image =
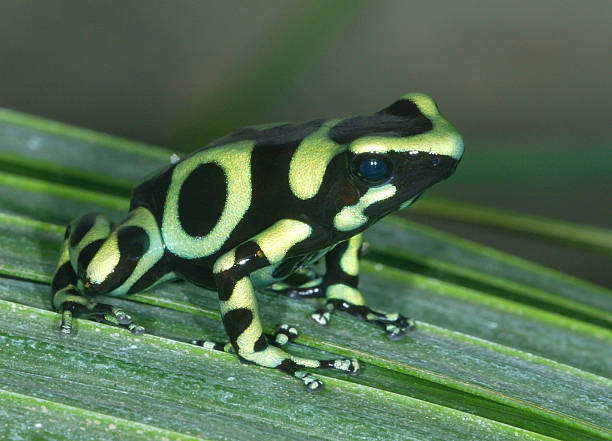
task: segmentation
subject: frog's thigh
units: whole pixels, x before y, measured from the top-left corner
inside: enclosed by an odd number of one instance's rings
[[[269,347],[263,332],[254,290],[248,274],[258,269],[281,261],[292,246],[307,239],[312,233],[311,227],[304,223],[295,220],[283,219],[245,243],[223,255],[216,262],[213,270],[217,285],[223,322],[227,333],[236,352],[240,357],[264,366],[277,367],[286,359],[287,354],[274,347]]]
[[[92,212],[75,219],[67,228],[60,254],[60,258],[52,282],[52,302],[54,309],[62,313],[61,332],[68,334],[72,332],[72,319],[74,314],[95,316],[98,320],[123,326],[135,333],[144,332],[143,328],[132,324],[130,317],[119,309],[106,305],[98,304],[93,297],[83,295],[82,284],[75,269],[87,267],[95,253],[111,232],[113,225],[108,217],[100,213]]]

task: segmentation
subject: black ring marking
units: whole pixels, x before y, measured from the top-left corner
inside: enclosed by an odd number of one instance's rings
[[[237,273],[238,272],[231,270],[224,271],[215,276],[219,300],[223,301],[227,301],[231,297],[234,288],[237,282],[245,276]]]
[[[239,336],[250,326],[253,320],[253,314],[251,310],[246,308],[238,308],[227,312],[222,319],[226,332],[228,335],[233,345]]]

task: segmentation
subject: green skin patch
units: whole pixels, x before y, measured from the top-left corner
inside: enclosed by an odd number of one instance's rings
[[[88,213],[69,224],[52,284],[53,306],[62,314],[61,332],[71,333],[73,315],[89,318],[139,333],[144,331],[125,312],[94,301],[97,294],[123,295],[139,292],[164,281],[181,278],[218,291],[222,320],[230,342],[195,342],[207,348],[235,353],[242,360],[283,371],[300,380],[309,392],[321,390],[323,383],[302,368],[329,368],[352,374],[359,372],[358,360],[318,360],[295,357],[281,347],[298,336],[296,328],[281,324],[271,346],[260,322],[255,287],[298,298],[325,297],[325,303],[310,316],[317,325],[328,326],[334,312],[340,310],[381,327],[389,338],[399,338],[414,325],[400,314],[379,312],[369,308],[358,288],[359,256],[363,241],[362,232],[386,214],[411,205],[425,189],[451,175],[464,152],[461,136],[439,113],[433,100],[424,94],[407,94],[385,109],[369,115],[313,121],[299,124],[279,123],[241,129],[181,159],[175,156],[168,166],[134,188],[129,216],[116,226],[103,214]],[[325,255],[326,270],[322,278],[305,268]],[[297,287],[287,282],[293,277],[305,279]]]

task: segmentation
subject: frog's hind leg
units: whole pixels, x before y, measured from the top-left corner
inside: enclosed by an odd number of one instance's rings
[[[87,295],[86,291],[89,287],[88,282],[83,283],[82,278],[84,270],[110,234],[113,227],[112,222],[104,215],[97,213],[89,213],[78,218],[67,227],[60,253],[59,261],[52,280],[52,304],[55,310],[61,314],[61,332],[67,334],[72,332],[72,319],[76,316],[84,317],[107,323],[125,327],[136,333],[142,333],[144,329],[133,324],[130,316],[120,309],[107,305],[97,303],[93,295]]]

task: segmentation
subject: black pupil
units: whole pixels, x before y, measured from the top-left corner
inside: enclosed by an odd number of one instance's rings
[[[388,167],[386,163],[382,160],[374,157],[363,159],[359,168],[360,175],[364,178],[369,181],[378,181],[386,177],[388,172]]]

